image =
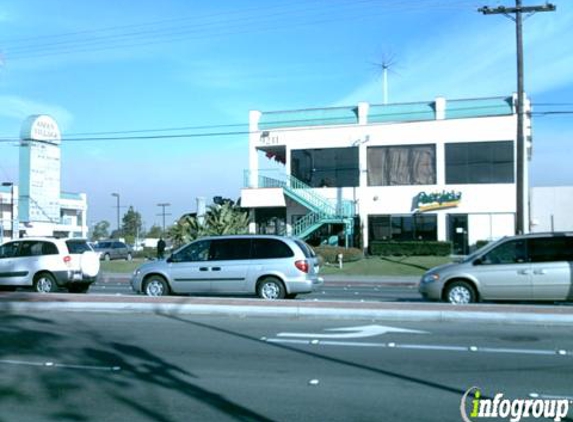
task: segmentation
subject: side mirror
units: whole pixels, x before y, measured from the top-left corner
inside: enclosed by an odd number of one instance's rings
[[[481,265],[483,264],[483,260],[480,256],[480,258],[476,258],[473,262],[472,264],[475,265]]]
[[[169,255],[171,256],[167,257],[166,262],[169,263],[175,262],[173,258],[173,255]]]

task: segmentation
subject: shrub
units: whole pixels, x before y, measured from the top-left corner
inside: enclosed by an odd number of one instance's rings
[[[451,254],[452,250],[452,243],[443,241],[404,241],[400,242],[394,241],[374,241],[370,243],[370,252],[372,255],[387,256],[430,256],[447,256]]]
[[[363,253],[360,249],[354,248],[349,248],[326,246],[317,246],[319,247],[314,247],[315,253],[323,260],[328,263],[338,263],[338,255],[341,254],[343,255],[343,262],[349,262],[358,261],[365,257]]]

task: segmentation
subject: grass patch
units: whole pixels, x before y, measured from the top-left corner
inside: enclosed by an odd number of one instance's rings
[[[120,260],[106,261],[101,261],[100,264],[101,264],[100,269],[102,272],[109,273],[131,273],[138,267],[147,260],[141,259],[134,259],[131,261]]]
[[[326,265],[321,266],[321,274],[360,275],[383,276],[418,276],[427,270],[435,266],[451,262],[450,257],[432,256],[410,256],[406,257],[394,256],[389,257],[370,257],[354,262],[345,262],[340,270],[337,265],[333,264]],[[105,273],[131,273],[139,266],[148,261],[144,259],[135,259],[131,261],[118,260],[110,261],[101,261],[101,271]]]
[[[429,269],[433,267],[447,263],[452,262],[449,257],[435,256],[421,256],[393,257],[371,257],[363,259],[359,261],[344,263],[342,269],[331,265],[321,267],[321,274],[357,275],[382,276],[419,276]]]

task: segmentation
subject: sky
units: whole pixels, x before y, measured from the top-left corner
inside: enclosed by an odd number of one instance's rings
[[[355,105],[359,102],[383,103],[381,63],[389,64],[388,100],[392,103],[432,100],[440,95],[450,99],[508,96],[516,91],[515,23],[503,15],[483,15],[476,10],[483,6],[514,6],[514,0],[289,0],[220,0],[209,2],[190,0],[100,0],[91,2],[72,0],[0,0],[0,181],[18,181],[18,138],[23,121],[31,114],[48,114],[57,121],[62,133],[62,191],[88,194],[88,224],[107,219],[115,229],[117,199],[110,194],[119,193],[122,207],[133,206],[143,217],[145,228],[162,224],[160,203],[169,203],[167,224],[184,213],[196,211],[196,198],[219,196],[238,199],[243,182],[243,171],[248,168],[248,140],[247,129],[249,110],[267,111]],[[531,186],[572,185],[573,97],[573,0],[554,0],[557,11],[533,14],[524,21],[525,90],[532,102],[534,151],[530,172]],[[541,5],[541,1],[522,0],[525,6]]]

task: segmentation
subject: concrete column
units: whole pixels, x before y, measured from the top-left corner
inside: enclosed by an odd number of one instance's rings
[[[446,99],[443,97],[437,97],[435,100],[435,116],[436,120],[444,120],[446,117]]]
[[[359,102],[358,105],[358,124],[360,125],[364,125],[368,124],[369,103],[365,102]]]
[[[256,110],[251,110],[249,114],[249,170],[247,183],[249,188],[258,188],[258,157],[257,146],[260,139],[259,123],[262,113]]]

